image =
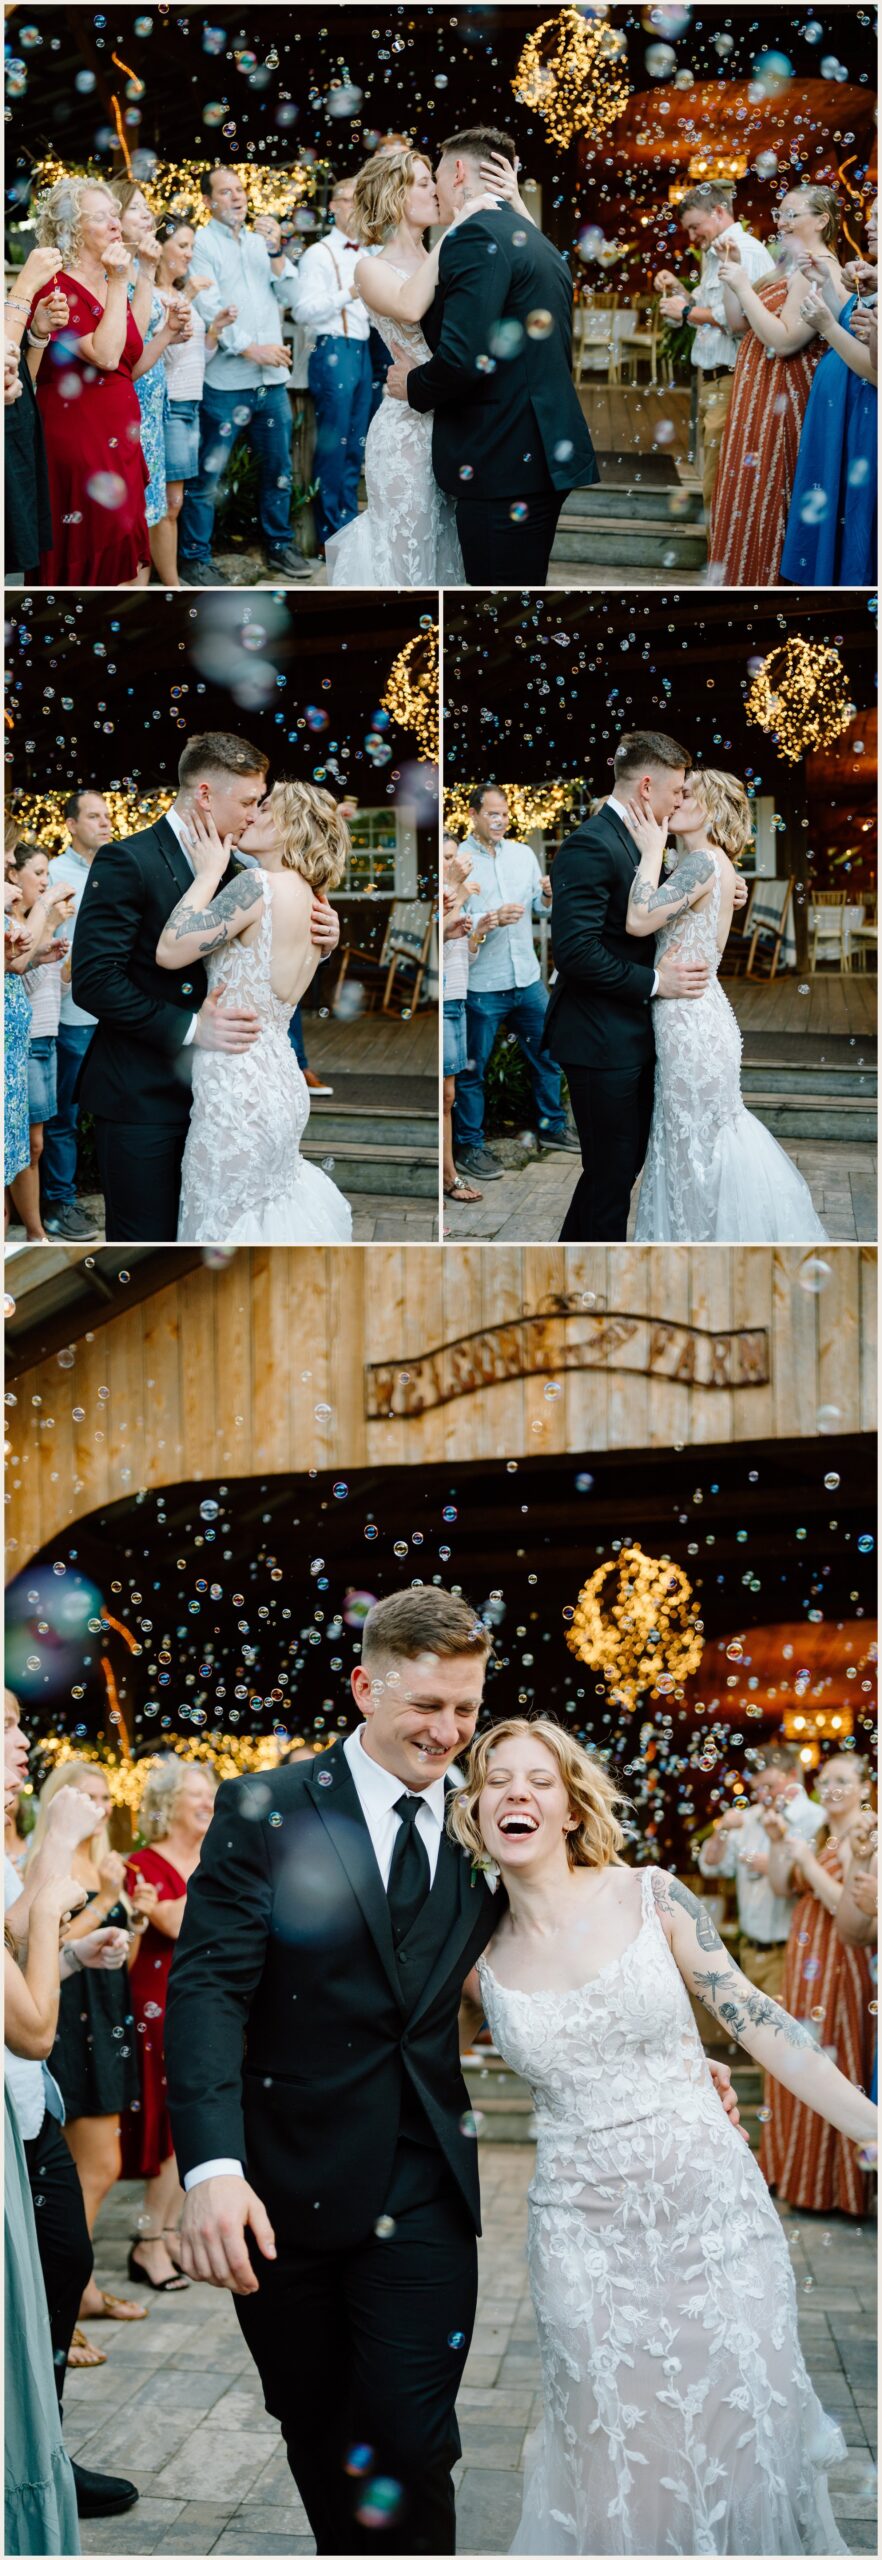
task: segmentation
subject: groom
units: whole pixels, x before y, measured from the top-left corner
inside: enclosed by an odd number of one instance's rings
[[[157,966],[155,954],[162,927],[194,879],[184,833],[191,813],[213,818],[219,833],[237,838],[253,820],[265,795],[266,754],[230,733],[209,733],[190,739],[179,760],[177,797],[167,814],[142,832],[102,848],[94,858],[77,919],[72,952],[73,999],[97,1017],[98,1026],[81,1069],[77,1092],[79,1105],[93,1114],[107,1241],[176,1241],[181,1168],[191,1103],[191,1050],[195,1045],[236,1055],[251,1045],[261,1028],[255,1011],[209,997],[206,970],[199,961],[177,975]],[[310,938],[327,952],[339,937],[339,921],[326,901],[315,900]],[[239,866],[229,865],[222,887]]]
[[[545,585],[559,514],[567,491],[599,480],[594,451],[571,374],[572,283],[567,263],[519,208],[505,204],[474,214],[442,243],[436,296],[421,325],[433,356],[422,365],[400,354],[387,375],[386,391],[421,413],[434,410],[433,467],[439,486],[456,501],[457,526],[469,585]],[[441,221],[447,223],[484,192],[481,162],[493,151],[516,165],[515,145],[507,133],[477,125],[445,142],[435,175]]]

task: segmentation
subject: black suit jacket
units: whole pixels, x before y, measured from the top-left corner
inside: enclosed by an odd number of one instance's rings
[[[628,936],[626,924],[629,895],[640,855],[623,821],[606,805],[565,841],[552,864],[552,948],[558,975],[551,989],[543,1038],[558,1064],[610,1069],[640,1065],[655,1054],[651,1010],[656,938]]]
[[[409,404],[419,412],[434,411],[433,466],[439,486],[453,497],[500,499],[593,484],[600,476],[571,371],[572,283],[567,264],[536,227],[507,206],[471,217],[442,244],[437,295],[422,327],[433,352],[430,362],[410,370],[407,386]],[[514,351],[502,353],[501,322],[513,322],[520,331]],[[533,337],[526,326],[530,314],[548,313],[551,330]]]
[[[434,1887],[419,1921],[408,1975],[394,1952],[387,1896],[342,1745],[336,1745],[317,1762],[223,1785],[193,1879],[171,1972],[164,2044],[173,2135],[180,2175],[209,2158],[238,2158],[267,2206],[278,2239],[315,2248],[356,2246],[372,2229],[389,2193],[402,2110],[416,2098],[479,2229],[477,2146],[460,2128],[468,2100],[459,2062],[457,2023],[462,1980],[493,1933],[499,1906],[465,1853],[443,1838],[435,1884],[446,1860],[443,1928],[432,1927]]]
[[[94,857],[74,930],[71,983],[74,1000],[99,1019],[80,1073],[77,1098],[83,1107],[109,1120],[177,1127],[187,1125],[191,1097],[191,1050],[184,1046],[190,1021],[207,994],[207,977],[201,961],[175,974],[159,968],[154,955],[162,928],[182,894],[192,885],[193,875],[172,828],[163,817],[151,828],[101,849]]]

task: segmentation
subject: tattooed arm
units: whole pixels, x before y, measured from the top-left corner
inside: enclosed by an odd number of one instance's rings
[[[643,855],[630,892],[627,919],[627,932],[638,936],[656,933],[662,925],[684,913],[704,896],[714,876],[715,866],[712,854],[698,849],[686,854],[666,879],[659,880],[654,857]]]
[[[671,1873],[653,1870],[653,1888],[658,1912],[676,1963],[687,1986],[764,2070],[852,2141],[866,2143],[877,2139],[877,2111],[861,2090],[856,2089],[824,2054],[810,2027],[791,2017],[783,2007],[757,1990],[732,1960],[705,1905]]]
[[[263,898],[263,886],[259,873],[248,871],[240,874],[206,904],[205,877],[194,879],[193,885],[178,902],[166,922],[157,944],[156,959],[159,966],[174,971],[188,967],[238,936],[249,925],[259,920]]]

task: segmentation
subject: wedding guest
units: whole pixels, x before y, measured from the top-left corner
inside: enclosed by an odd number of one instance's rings
[[[746,275],[755,282],[772,273],[773,261],[767,248],[734,217],[734,188],[725,181],[704,181],[689,190],[681,200],[677,217],[688,239],[702,253],[699,282],[691,296],[682,290],[672,272],[663,268],[654,280],[663,297],[660,306],[663,317],[678,324],[684,320],[694,329],[691,362],[698,379],[698,414],[701,433],[702,475],[705,515],[709,523],[731,397],[738,346],[727,314],[720,272],[721,259],[735,243]]]
[[[40,578],[45,585],[143,585],[149,580],[150,556],[144,497],[148,474],[141,446],[140,410],[132,373],[144,346],[127,298],[131,262],[123,241],[117,204],[105,185],[87,179],[63,177],[49,191],[38,209],[38,239],[58,252],[61,263],[57,281],[69,304],[69,322],[62,332],[53,331],[51,347],[40,368],[36,387],[45,436],[53,525],[53,543],[40,553]]]
[[[496,1037],[507,1026],[513,1031],[529,1068],[541,1148],[579,1154],[578,1141],[569,1125],[562,1095],[560,1071],[543,1049],[542,1040],[548,1001],[533,941],[533,917],[551,909],[551,884],[530,848],[507,835],[509,812],[505,795],[494,785],[478,787],[470,807],[471,829],[461,848],[477,885],[467,907],[472,926],[466,1016],[466,1060],[457,1074],[453,1119],[454,1156],[458,1169],[481,1180],[501,1178],[502,1169],[484,1138],[485,1077]]]
[[[728,1807],[699,1851],[698,1866],[704,1878],[735,1878],[740,1937],[737,1960],[743,1973],[766,1995],[780,2001],[783,1996],[786,1954],[796,1889],[792,1881],[788,1890],[776,1890],[770,1878],[771,1844],[765,1823],[768,1813],[779,1815],[785,1836],[813,1842],[824,1825],[823,1809],[809,1799],[804,1788],[798,1755],[786,1745],[769,1745],[757,1755],[760,1764],[748,1773],[749,1806]]]
[[[65,2099],[64,2135],[77,2169],[90,2239],[103,2201],[120,2176],[120,2113],[138,2097],[139,2080],[127,1969],[85,1969],[63,1982],[57,2032],[49,2063]],[[98,1927],[129,1932],[133,1911],[124,1894],[125,1862],[110,1846],[108,1823],[112,1804],[107,1777],[98,1764],[75,1756],[57,1765],[42,1787],[25,1869],[41,1850],[51,1805],[62,1788],[75,1786],[93,1807],[93,1827],[72,1855],[71,1872],[86,1896],[65,1934],[65,1945],[75,1948]],[[80,2303],[79,2317],[127,2321],[147,2316],[141,2306],[100,2289],[92,2272]],[[68,2361],[75,2367],[104,2362],[104,2356],[76,2329]]]
[[[15,585],[36,574],[40,553],[52,547],[53,531],[45,443],[36,392],[36,377],[53,328],[66,328],[70,316],[67,300],[54,283],[60,261],[56,249],[43,247],[32,250],[23,267],[15,272],[4,306],[6,377],[5,457],[5,583]]]
[[[179,527],[179,561],[184,584],[210,586],[227,582],[211,556],[215,509],[229,462],[240,434],[256,456],[259,478],[258,512],[270,575],[307,578],[310,573],[294,543],[291,528],[293,424],[287,385],[291,354],[282,342],[281,313],[293,305],[295,268],[283,251],[277,226],[269,240],[246,227],[247,196],[234,170],[214,167],[202,181],[210,217],[199,233],[199,259],[212,277],[211,289],[196,297],[207,325],[225,308],[235,306],[237,318],[220,328],[218,347],[207,363],[202,406],[199,472],[186,483]]]
[[[182,2200],[168,2114],[164,2050],[164,2019],[171,1960],[184,1915],[188,1882],[198,1865],[201,1846],[212,1816],[216,1781],[205,1764],[186,1762],[170,1754],[159,1757],[148,1775],[140,1807],[139,1832],[146,1845],[135,1850],[126,1867],[126,1886],[139,1915],[147,1919],[129,1979],[141,2073],[140,2109],[131,2108],[123,2121],[123,2176],[145,2178],[144,2208],[128,2257],[129,2278],[161,2292],[183,2291],[189,2287],[165,2246],[176,2225]]]
[[[293,311],[298,324],[314,334],[315,342],[309,360],[308,378],[316,415],[314,470],[318,485],[315,507],[318,538],[322,550],[328,534],[341,528],[357,514],[366,435],[372,411],[373,389],[369,313],[353,286],[355,267],[365,249],[352,235],[355,177],[338,181],[328,201],[333,226],[324,238],[307,246],[297,271]]]
[[[471,865],[461,857],[457,838],[445,833],[442,844],[443,872],[442,905],[443,993],[443,1182],[445,1197],[459,1204],[472,1204],[484,1197],[479,1188],[459,1173],[454,1160],[452,1119],[457,1074],[465,1067],[467,1056],[466,1007],[469,976],[469,920],[463,911]]]
[[[187,342],[193,329],[192,313],[184,297],[174,293],[166,297],[156,289],[155,272],[161,252],[149,206],[139,187],[129,179],[113,179],[109,188],[119,207],[123,240],[133,259],[133,277],[129,284],[130,305],[144,345],[133,372],[141,416],[141,442],[149,477],[145,500],[152,563],[159,582],[167,587],[180,586],[177,565],[177,533],[167,514],[165,451],[169,394],[164,360],[167,350]]]
[[[861,1817],[867,1772],[858,1755],[840,1754],[823,1763],[816,1789],[826,1819],[826,1834],[820,1849],[788,1836],[779,1842],[769,1869],[772,1881],[804,1888],[793,1912],[786,1959],[783,2004],[793,2017],[813,2022],[819,2040],[854,2086],[869,2089],[872,2062],[871,1979],[867,1949],[845,1943],[836,1927],[836,1913],[851,1869],[853,1835]],[[855,2218],[866,2213],[869,2189],[854,2146],[777,2083],[769,2083],[770,2119],[763,2128],[759,2162],[779,2201],[797,2210],[828,2213],[836,2209]]]
[[[42,1047],[46,1040],[54,1053],[54,1036],[44,1029],[36,1032],[40,1046],[32,1063],[31,1054],[35,999],[38,1005],[38,1023],[52,1018],[55,997],[51,995],[48,1016],[42,1011],[41,977],[55,982],[66,947],[53,944],[57,925],[70,919],[70,904],[63,885],[50,883],[48,859],[40,847],[18,839],[6,856],[7,877],[15,894],[9,912],[12,925],[22,928],[18,948],[6,947],[4,988],[6,1036],[5,1078],[7,1107],[6,1176],[8,1189],[29,1241],[45,1241],[39,1205],[39,1164],[42,1145],[44,1107],[54,1098],[54,1056]],[[12,1173],[12,1158],[22,1152],[22,1071],[28,1124],[27,1160]]]
[[[194,272],[193,255],[197,236],[192,222],[184,215],[171,214],[158,223],[155,230],[161,251],[154,275],[158,294],[184,293],[190,306],[191,333],[185,338],[176,338],[167,345],[164,362],[169,394],[165,422],[166,515],[174,545],[173,578],[166,582],[180,585],[177,567],[177,524],[183,502],[184,484],[199,473],[200,415],[207,356],[216,349],[220,328],[236,319],[235,305],[220,310],[208,327],[195,299],[199,293],[211,291],[212,277]]]
[[[719,267],[730,322],[748,330],[738,356],[709,532],[709,560],[725,584],[758,586],[778,583],[800,439],[823,342],[815,324],[804,316],[806,297],[805,261],[811,260],[836,283],[841,279],[836,250],[839,220],[837,199],[829,188],[809,186],[791,190],[782,200],[775,219],[786,256],[785,270],[755,288],[741,263],[735,242],[728,245]]]
[[[38,2251],[35,2214],[21,2132],[7,2077],[5,2088],[4,2213],[5,2509],[4,2550],[9,2553],[78,2553],[80,2546],[74,2475],[62,2441],[60,2412],[53,2380],[53,2349],[43,2274]],[[50,2047],[59,1994],[58,1931],[69,1904],[71,1880],[59,1874],[45,1881],[32,1906],[27,1954],[20,1968],[8,1944],[5,1949],[5,2028],[8,2052],[18,2061],[39,2070]]]
[[[814,328],[827,350],[814,375],[801,436],[781,568],[783,579],[802,586],[872,586],[877,568],[877,445],[878,435],[877,354],[872,329],[864,342],[858,323],[864,312],[859,287],[876,293],[877,206],[874,201],[867,223],[870,265],[859,262],[858,291],[843,297],[843,276],[817,259],[807,269],[809,289],[800,307],[804,324]]]
[[[80,1111],[75,1096],[80,1067],[93,1037],[97,1019],[73,1000],[70,957],[62,961],[60,1015],[57,1038],[57,1092],[55,1113],[45,1122],[40,1177],[44,1232],[71,1242],[84,1242],[96,1236],[96,1224],[77,1199],[77,1129]],[[62,811],[69,834],[69,845],[50,862],[50,881],[66,888],[72,900],[70,929],[71,939],[95,852],[113,839],[113,824],[106,801],[100,791],[88,787],[72,791]]]

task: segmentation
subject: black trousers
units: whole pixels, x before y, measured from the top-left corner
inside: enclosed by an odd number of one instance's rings
[[[78,2173],[57,2119],[47,2113],[39,2133],[24,2144],[34,2208],[37,2243],[47,2299],[56,2387],[61,2407],[67,2357],[82,2295],[93,2268],[93,2253]]]
[[[547,580],[550,557],[565,492],[553,489],[522,500],[474,498],[458,498],[456,504],[457,524],[467,580],[471,586],[544,586]]]
[[[95,1142],[105,1206],[106,1237],[108,1242],[172,1242],[176,1241],[182,1160],[186,1138],[186,1125],[126,1124],[94,1117]]]
[[[559,1241],[595,1243],[625,1240],[632,1187],[644,1161],[652,1113],[655,1057],[630,1068],[605,1070],[566,1065],[564,1069],[582,1154],[582,1172],[567,1213]]]
[[[451,2471],[461,2449],[454,2408],[473,2327],[477,2294],[477,2248],[465,2208],[450,2180],[435,2198],[398,2210],[389,2236],[371,2235],[355,2249],[339,2253],[283,2248],[274,2264],[252,2252],[261,2290],[254,2296],[235,2297],[236,2312],[261,2378],[267,2409],[281,2422],[290,2465],[321,2554],[381,2553],[446,2554],[455,2551],[455,2507]]]

